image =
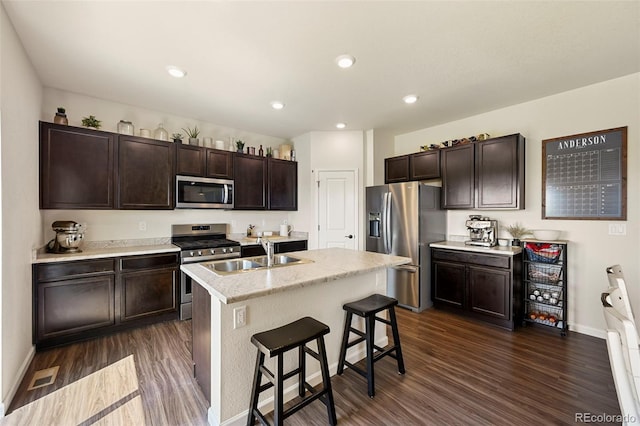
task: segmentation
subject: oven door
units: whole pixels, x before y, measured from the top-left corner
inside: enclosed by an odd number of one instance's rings
[[[231,209],[234,207],[233,196],[233,181],[225,179],[218,179],[195,177],[176,175],[176,208],[197,208],[220,209]]]

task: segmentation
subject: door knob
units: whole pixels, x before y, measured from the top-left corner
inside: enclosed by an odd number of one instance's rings
[[[353,239],[353,235],[352,234],[348,234],[350,235],[344,236],[349,239]]]

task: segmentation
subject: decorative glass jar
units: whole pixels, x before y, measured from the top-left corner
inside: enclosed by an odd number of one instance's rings
[[[154,133],[154,138],[160,140],[164,141],[168,141],[168,131],[163,128],[163,124],[161,123],[160,123]]]
[[[134,127],[131,121],[120,120],[117,127],[118,129],[118,133],[123,134],[129,135],[133,135],[134,133]]]

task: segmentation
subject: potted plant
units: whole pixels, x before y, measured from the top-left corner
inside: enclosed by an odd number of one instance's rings
[[[189,138],[189,144],[192,145],[199,145],[199,142],[198,137],[200,133],[200,131],[196,125],[193,129],[189,128],[183,128],[183,129]]]
[[[520,246],[520,239],[523,237],[531,234],[531,231],[519,223],[517,221],[514,225],[509,225],[506,229],[509,234],[513,237],[512,246]]]
[[[65,108],[61,107],[58,107],[56,113],[54,117],[54,123],[58,124],[67,125],[68,125],[68,121]]]
[[[266,150],[266,157],[272,157],[273,153],[272,155],[272,149],[271,147],[267,147]]]
[[[82,120],[82,125],[89,128],[98,130],[101,126],[101,121],[97,119],[94,115],[90,115],[89,117],[84,117]]]
[[[173,133],[172,136],[173,142],[178,143],[182,143],[182,139],[183,135],[180,133]]]
[[[236,143],[237,151],[238,153],[242,153],[243,151],[244,145],[245,145],[243,141],[242,140],[238,140],[234,143]]]

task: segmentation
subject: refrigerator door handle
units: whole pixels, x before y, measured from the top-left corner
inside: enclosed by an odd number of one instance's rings
[[[416,273],[420,270],[419,269],[417,266],[407,265],[401,265],[393,267],[395,269],[405,271],[411,273]]]
[[[390,242],[391,234],[391,225],[390,221],[391,211],[391,192],[386,192],[383,197],[383,222],[384,231],[384,236],[383,240],[384,242],[384,249],[386,254],[391,254],[391,240]]]

